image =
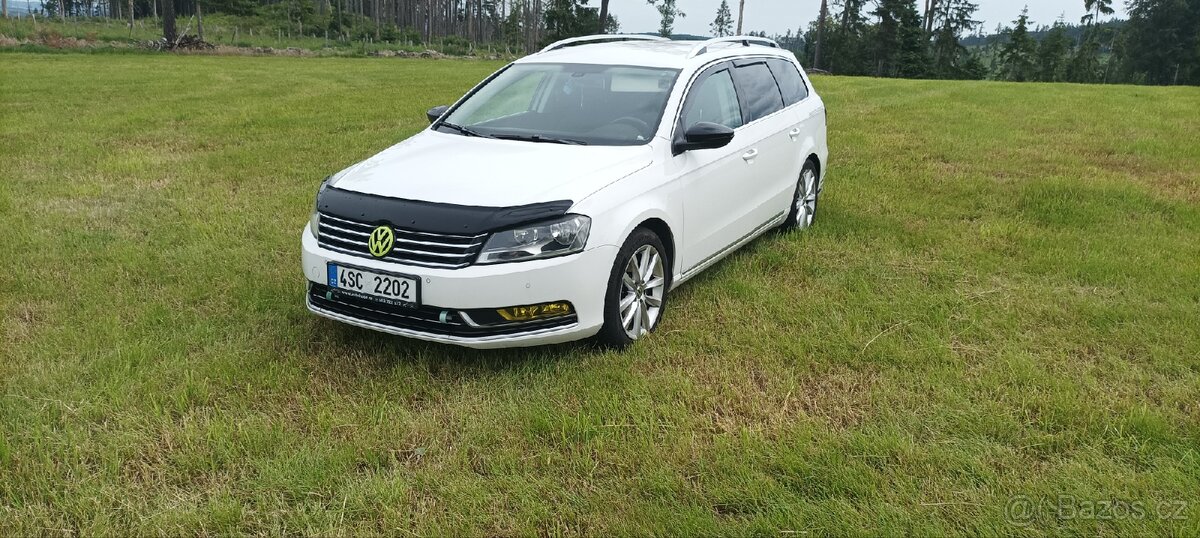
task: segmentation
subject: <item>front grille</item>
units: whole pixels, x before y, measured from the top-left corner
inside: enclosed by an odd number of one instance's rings
[[[321,247],[338,252],[368,258],[429,267],[446,268],[460,268],[471,264],[479,253],[487,234],[461,235],[419,232],[394,227],[395,241],[392,251],[381,259],[370,255],[367,243],[368,237],[378,225],[355,221],[321,212],[318,230],[318,243]]]
[[[479,337],[518,334],[538,330],[568,326],[576,323],[578,318],[575,313],[556,318],[498,326],[473,327],[466,322],[459,311],[424,305],[417,308],[393,306],[367,299],[358,298],[339,293],[336,289],[320,284],[309,282],[308,300],[315,308],[360,320],[393,327],[433,334],[466,337]]]

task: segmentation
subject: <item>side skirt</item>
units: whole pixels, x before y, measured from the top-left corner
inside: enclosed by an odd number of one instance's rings
[[[674,289],[684,282],[693,277],[767,231],[783,223],[789,213],[785,211],[780,213],[767,222],[760,225],[753,230],[716,253],[703,260],[674,279],[670,289]]]

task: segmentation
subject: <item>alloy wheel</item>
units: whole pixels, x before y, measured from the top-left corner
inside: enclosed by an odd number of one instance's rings
[[[817,177],[815,172],[812,168],[806,167],[803,171],[800,179],[799,190],[795,199],[795,227],[803,229],[812,225],[815,216],[818,193],[817,188]]]
[[[627,336],[631,339],[636,339],[650,331],[658,320],[662,307],[666,283],[663,257],[653,245],[643,245],[630,257],[622,275],[621,297],[619,307],[622,325]]]

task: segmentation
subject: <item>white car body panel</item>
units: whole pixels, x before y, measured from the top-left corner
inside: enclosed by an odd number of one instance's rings
[[[306,228],[302,238],[302,265],[307,280],[318,285],[326,280],[326,264],[340,263],[420,278],[422,304],[449,310],[490,309],[555,301],[570,301],[579,319],[570,326],[505,335],[464,337],[413,330],[322,310],[309,303],[309,308],[319,315],[362,327],[430,341],[483,348],[549,344],[589,337],[601,330],[607,283],[619,249],[635,228],[649,220],[662,223],[670,232],[662,241],[675,256],[670,268],[673,288],[777,224],[789,214],[801,167],[811,156],[819,163],[819,187],[823,187],[828,161],[824,104],[791,53],[760,46],[717,47],[694,58],[689,55],[695,43],[638,41],[574,46],[532,55],[514,62],[626,65],[680,69],[655,136],[645,144],[632,146],[564,145],[471,137],[428,129],[332,176],[331,187],[380,197],[468,206],[505,207],[561,200],[574,202],[567,212],[591,218],[591,229],[583,252],[547,259],[455,268],[422,267],[352,255],[324,248]],[[796,65],[809,92],[807,98],[769,116],[736,128],[732,143],[722,148],[675,153],[672,149],[682,106],[694,77],[709,66],[732,58],[765,57],[784,59]]]
[[[575,146],[477,138],[426,130],[354,166],[331,183],[336,187],[385,197],[480,206],[512,206],[552,200],[576,200],[649,165],[653,159],[649,146]]]

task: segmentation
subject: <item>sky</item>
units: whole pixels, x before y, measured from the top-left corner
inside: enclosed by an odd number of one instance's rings
[[[1068,23],[1078,23],[1084,12],[1082,0],[976,0],[980,7],[976,19],[982,20],[984,33],[991,33],[999,23],[1010,27],[1026,4],[1029,8],[1029,16],[1035,25],[1050,25],[1062,14]],[[818,16],[820,0],[746,0],[744,31],[764,31],[771,35],[784,33],[789,29],[805,27]],[[659,24],[659,16],[656,10],[644,0],[611,0],[610,9],[620,21],[622,31],[630,33],[657,31]],[[721,0],[677,0],[677,5],[688,16],[676,20],[675,32],[707,35]],[[1117,0],[1112,3],[1118,17],[1125,17],[1124,0]],[[730,8],[736,23],[738,0],[729,0]],[[918,9],[923,8],[923,0],[917,0]],[[599,5],[599,0],[592,0],[588,4]]]

